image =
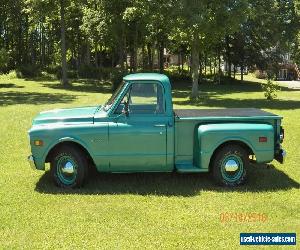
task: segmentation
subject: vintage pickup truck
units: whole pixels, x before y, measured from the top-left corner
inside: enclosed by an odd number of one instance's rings
[[[250,159],[254,159],[259,163],[268,163],[275,159],[283,163],[285,152],[281,147],[284,137],[284,131],[281,125],[282,117],[268,112],[252,108],[246,109],[187,109],[173,110],[170,81],[166,75],[151,73],[142,73],[125,76],[120,86],[111,97],[103,106],[74,108],[70,109],[58,109],[42,112],[34,119],[29,134],[32,154],[27,158],[34,169],[45,170],[45,163],[50,163],[50,171],[55,183],[61,187],[67,188],[80,187],[88,177],[89,168],[94,167],[100,172],[168,172],[193,173],[210,172],[217,183],[232,187],[241,184],[245,181]]]

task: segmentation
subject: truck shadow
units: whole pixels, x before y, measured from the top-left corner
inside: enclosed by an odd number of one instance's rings
[[[167,173],[147,173],[125,174],[105,174],[93,172],[88,182],[83,188],[71,190],[64,190],[53,185],[49,171],[42,175],[36,185],[35,190],[40,193],[55,194],[68,194],[91,195],[124,194],[147,195],[170,196],[182,196],[186,197],[198,195],[203,191],[228,192],[266,192],[299,188],[300,184],[281,171],[277,169],[271,164],[261,164],[259,165],[252,165],[249,169],[249,180],[245,185],[234,188],[228,188],[215,185],[208,173],[204,174],[189,174]]]
[[[94,80],[90,79],[91,80],[85,79],[76,79],[78,80],[70,81],[71,85],[65,88],[62,84],[58,83],[49,81],[45,83],[42,83],[42,86],[48,88],[60,90],[73,91],[92,93],[112,93],[111,84],[107,82],[98,80]]]
[[[24,86],[17,85],[13,83],[0,83],[0,89],[5,88],[24,88]]]
[[[77,97],[78,96],[63,94],[52,94],[48,93],[28,92],[18,92],[11,91],[7,92],[0,92],[0,106],[6,106],[18,104],[51,104],[62,103],[66,103],[74,101]]]
[[[242,99],[224,98],[220,98],[216,96],[212,97],[213,96],[209,95],[197,101],[192,101],[188,99],[186,100],[177,100],[173,101],[173,104],[179,105],[183,107],[187,105],[192,105],[198,107],[207,106],[205,107],[230,108],[234,108],[238,107],[243,108],[247,108],[252,107],[250,108],[267,109],[274,109],[281,110],[300,109],[300,101],[296,100],[283,100],[277,99],[271,102],[266,99],[265,100],[259,99]]]

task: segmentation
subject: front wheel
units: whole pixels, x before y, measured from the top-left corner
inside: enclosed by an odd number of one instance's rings
[[[78,149],[74,147],[66,146],[62,146],[55,154],[51,161],[51,166],[50,170],[54,181],[58,186],[65,188],[73,188],[82,186],[82,185],[87,174],[88,162],[84,154]]]
[[[220,149],[215,155],[212,166],[212,171],[215,181],[219,184],[232,187],[240,185],[244,183],[246,179],[246,175],[247,171],[246,170],[249,164],[249,158],[247,153],[245,149],[238,145],[227,145]]]

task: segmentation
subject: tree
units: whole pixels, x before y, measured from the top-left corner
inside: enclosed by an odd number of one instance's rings
[[[67,67],[80,71],[82,65],[89,71],[99,72],[95,67],[114,67],[118,65],[124,70],[125,64],[128,70],[126,55],[131,55],[131,71],[137,71],[141,63],[137,61],[138,55],[142,55],[142,68],[153,71],[154,57],[158,56],[159,68],[160,73],[164,71],[164,50],[179,54],[178,68],[182,75],[184,61],[190,60],[190,72],[193,82],[191,98],[196,98],[198,94],[198,84],[208,69],[211,74],[218,74],[220,83],[222,57],[229,64],[241,67],[243,79],[243,68],[248,67],[257,67],[261,69],[276,68],[281,60],[281,55],[287,52],[291,52],[294,60],[300,63],[299,14],[300,5],[298,0],[230,0],[226,1],[212,0],[168,0],[164,1],[156,0],[51,0],[3,0],[0,6],[0,49],[5,49],[6,70],[29,67],[33,72],[43,69],[55,73],[60,63],[62,70],[62,84],[67,84]],[[232,76],[229,69],[228,75]]]
[[[66,34],[65,19],[65,15],[66,7],[68,3],[68,0],[54,0],[56,1],[47,0],[43,1],[27,0],[26,3],[26,9],[25,9],[28,14],[32,15],[31,20],[34,24],[39,23],[43,24],[45,19],[47,18],[51,19],[55,17],[59,16],[60,20],[60,28],[61,32],[60,36],[61,44],[61,55],[62,77],[62,83],[64,86],[68,86],[67,71],[66,46]]]
[[[179,3],[178,22],[180,32],[185,33],[191,49],[191,73],[193,82],[192,89],[191,98],[198,98],[199,66],[199,54],[201,49],[203,50],[211,44],[218,44],[224,36],[234,33],[239,28],[239,24],[244,19],[247,5],[247,1],[226,1],[221,2],[216,0],[214,1],[190,1],[184,0]]]
[[[62,62],[62,84],[65,86],[69,85],[67,75],[67,71],[66,52],[66,40],[65,15],[65,0],[60,0],[60,11],[61,29],[61,44]]]

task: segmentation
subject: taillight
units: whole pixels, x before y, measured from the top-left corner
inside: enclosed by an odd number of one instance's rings
[[[267,137],[259,137],[259,142],[264,143],[262,142],[267,142],[267,140],[268,142]]]
[[[284,130],[281,126],[280,128],[280,143],[282,143],[284,139]]]

